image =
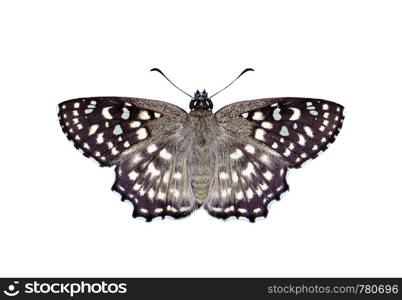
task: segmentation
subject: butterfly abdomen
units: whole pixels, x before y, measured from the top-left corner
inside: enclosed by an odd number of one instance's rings
[[[191,183],[197,203],[201,206],[205,201],[207,196],[208,196],[210,181],[210,174],[201,175],[197,174],[195,176],[194,174]]]

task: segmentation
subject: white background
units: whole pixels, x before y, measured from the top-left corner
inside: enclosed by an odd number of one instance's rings
[[[0,75],[1,181],[0,198],[0,276],[402,276],[401,248],[401,134],[402,86],[401,5],[397,1],[202,1],[2,1],[0,5],[1,54]],[[205,88],[211,93],[223,87],[245,67],[254,67],[256,72],[248,74],[214,100],[216,108],[238,100],[279,96],[317,97],[339,102],[347,108],[343,130],[328,151],[301,169],[291,171],[288,178],[291,191],[271,207],[268,218],[254,224],[237,220],[225,222],[211,217],[202,209],[182,221],[167,220],[148,223],[131,217],[132,205],[121,201],[110,189],[114,181],[114,170],[99,167],[76,151],[62,133],[57,120],[57,103],[76,97],[108,95],[141,97],[165,100],[187,108],[189,99],[172,87],[158,74],[149,72],[151,67],[159,67],[187,92]]]

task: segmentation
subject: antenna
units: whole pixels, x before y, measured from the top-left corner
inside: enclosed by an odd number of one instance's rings
[[[184,91],[173,83],[159,68],[153,68],[149,71],[155,71],[159,73],[170,83],[176,88],[191,98],[193,98],[190,94]]]
[[[210,99],[227,88],[230,86],[239,78],[244,74],[249,71],[253,71],[255,70],[251,68],[247,68],[245,69],[231,82],[226,86],[208,98],[210,98]]]

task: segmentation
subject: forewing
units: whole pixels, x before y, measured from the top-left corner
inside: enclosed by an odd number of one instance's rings
[[[315,158],[321,151],[325,151],[330,143],[334,141],[341,128],[343,119],[343,106],[336,103],[321,99],[301,98],[272,98],[238,102],[227,106],[218,111],[215,115],[217,119],[225,129],[234,134],[247,136],[252,139],[257,143],[266,145],[271,152],[276,152],[287,163],[289,167],[298,167],[307,160]]]
[[[127,152],[132,146],[156,137],[173,135],[182,125],[187,115],[185,111],[174,105],[164,102],[153,100],[135,98],[117,97],[91,97],[70,100],[59,104],[59,120],[62,128],[69,140],[73,141],[76,148],[81,150],[85,156],[91,157],[98,161],[101,166],[109,166],[114,165],[125,156]]]

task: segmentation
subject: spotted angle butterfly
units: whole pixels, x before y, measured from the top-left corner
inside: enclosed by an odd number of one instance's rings
[[[121,194],[123,200],[127,199],[134,204],[133,217],[142,217],[149,221],[155,218],[169,216],[181,219],[202,206],[213,216],[224,219],[231,217],[244,217],[253,222],[257,217],[267,217],[269,202],[279,200],[282,193],[288,190],[286,175],[288,168],[300,168],[305,161],[314,158],[335,140],[343,121],[343,106],[326,100],[305,98],[268,98],[232,103],[212,114],[213,103],[210,98],[204,90],[201,94],[198,90],[191,99],[189,113],[175,105],[160,101],[137,98],[119,97],[94,97],[73,99],[59,104],[59,118],[61,126],[66,135],[83,154],[96,160],[102,166],[115,167],[116,179],[112,189]],[[226,88],[244,73],[253,69],[246,69],[234,80],[219,92]],[[172,83],[159,69],[151,69],[159,72],[177,88],[191,97]]]

